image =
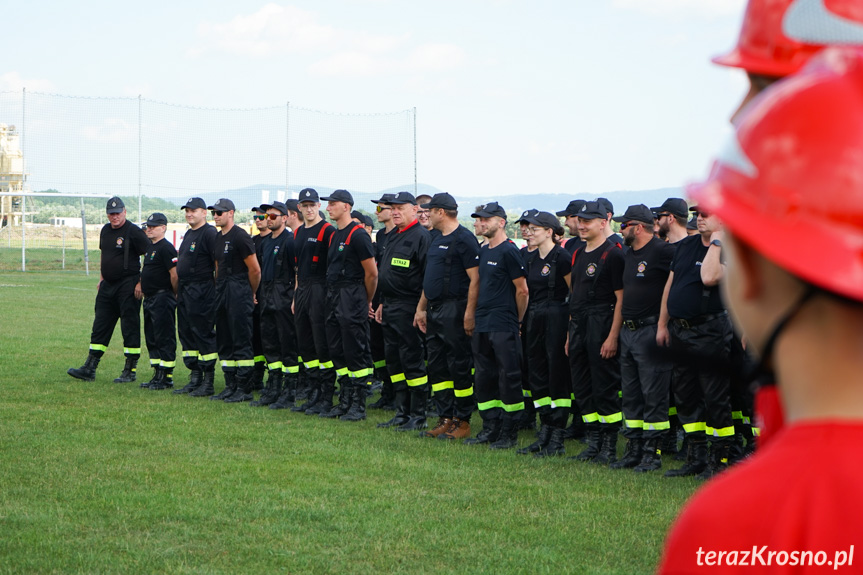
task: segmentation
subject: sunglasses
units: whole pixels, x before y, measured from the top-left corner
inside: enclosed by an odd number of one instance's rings
[[[664,217],[670,216],[671,214],[667,212],[662,212],[664,213],[659,213],[656,215],[656,219],[660,219]]]
[[[627,222],[621,223],[620,228],[622,230],[626,229],[626,228],[638,225],[642,223],[643,222],[630,221],[632,222]]]
[[[693,213],[698,217],[704,218],[708,218],[710,215],[710,214],[704,211],[697,211]]]
[[[216,210],[212,210],[211,213],[212,215],[217,216],[221,216],[226,212]]]
[[[261,221],[266,219],[267,217],[267,215],[265,214],[263,215],[253,215],[253,219],[256,220]]]
[[[380,213],[386,210],[390,210],[393,209],[389,206],[382,206],[378,205],[376,208],[377,213]]]
[[[278,214],[267,213],[265,217],[267,217],[271,220],[275,220],[283,215],[283,214],[278,213]]]

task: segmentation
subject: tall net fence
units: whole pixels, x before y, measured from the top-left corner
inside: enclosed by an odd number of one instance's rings
[[[165,212],[176,231],[168,239],[181,239],[183,217],[179,208],[189,197],[200,196],[210,203],[221,197],[231,198],[238,208],[237,221],[250,224],[250,208],[261,203],[295,197],[300,189],[313,186],[323,195],[339,187],[352,191],[358,207],[371,211],[369,200],[386,191],[416,189],[415,110],[376,114],[335,114],[285,105],[251,109],[208,109],[170,104],[141,98],[84,98],[25,91],[0,93],[0,192],[14,194],[16,178],[22,179],[17,188],[45,194],[22,199],[7,196],[0,199],[0,272],[22,268],[22,243],[27,269],[84,269],[81,213],[83,209],[92,261],[98,261],[98,229],[105,223],[104,198],[77,199],[52,197],[52,193],[120,196],[126,203],[129,219],[142,222],[153,211]],[[2,162],[17,153],[23,167],[20,177],[10,162]]]

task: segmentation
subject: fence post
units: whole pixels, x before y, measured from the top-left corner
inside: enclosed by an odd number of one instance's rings
[[[416,124],[416,106],[413,109],[413,133],[414,155],[414,196],[416,196],[418,192],[417,175],[417,147]]]
[[[80,198],[81,206],[82,233],[83,241],[84,258],[85,266],[85,272],[89,277],[89,256],[87,242],[86,222],[84,202],[84,197]]]
[[[26,242],[25,228],[26,208],[26,195],[21,195],[21,232],[22,236],[21,261],[21,271],[26,272],[26,250],[25,246]],[[19,138],[21,150],[25,150],[24,142],[26,133],[26,86],[22,90],[22,126]],[[26,173],[26,165],[22,165],[22,172]],[[26,192],[26,186],[22,184],[22,192]],[[23,157],[26,158],[26,153]]]
[[[286,189],[285,191],[286,195],[285,200],[290,199],[289,184],[289,169],[290,123],[290,104],[288,101],[286,104],[286,148],[285,152],[286,168],[285,167]]]
[[[138,100],[138,220],[139,222],[143,221],[142,216],[142,184],[141,180],[142,170],[142,99],[139,93]]]
[[[62,267],[61,269],[65,270],[65,262],[66,242],[66,233],[65,229],[66,227],[64,224],[62,227]]]

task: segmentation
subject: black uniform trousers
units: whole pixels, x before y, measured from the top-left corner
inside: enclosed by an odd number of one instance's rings
[[[464,316],[467,304],[467,299],[448,299],[428,302],[426,340],[428,363],[428,377],[439,416],[449,418],[456,417],[463,420],[469,420],[475,405],[473,390],[471,341],[464,330]]]
[[[261,341],[267,369],[271,371],[280,370],[286,373],[299,373],[297,334],[295,330],[294,315],[291,310],[294,293],[292,283],[275,280],[266,282],[261,285],[259,298]]]
[[[373,370],[369,341],[368,320],[368,303],[366,290],[362,279],[354,282],[344,281],[327,285],[327,318],[326,325],[327,343],[331,360],[338,376],[347,375],[356,381],[365,378],[365,382],[370,385],[370,376]]]
[[[730,379],[725,368],[729,360],[733,331],[727,314],[723,313],[704,323],[684,328],[679,320],[671,319],[669,323],[672,352],[706,363],[704,368],[694,366],[689,362],[678,362],[674,369],[674,390],[678,416],[686,433],[703,433],[715,439],[730,439],[734,434],[730,400]]]
[[[298,352],[306,369],[324,369],[333,367],[328,349],[326,324],[327,312],[327,292],[325,282],[321,281],[312,282],[308,281],[299,285],[295,292],[295,313],[294,317],[295,327],[298,343]]]
[[[254,308],[253,293],[246,274],[229,275],[216,283],[215,323],[218,354],[224,372],[236,372],[239,377],[250,375],[254,366],[252,342],[252,316]]]
[[[474,332],[472,339],[472,350],[475,370],[474,383],[475,396],[479,412],[484,421],[500,419],[504,412],[518,416],[524,408],[521,380],[522,347],[518,331],[509,332]]]
[[[177,307],[177,323],[179,339],[182,347],[183,361],[186,367],[191,370],[212,371],[218,358],[214,321],[215,283],[211,280],[193,282],[180,282],[178,290]]]
[[[103,280],[100,284],[95,302],[95,315],[92,329],[89,349],[92,354],[100,358],[109,344],[118,320],[120,321],[125,356],[137,359],[141,353],[140,319],[141,301],[135,297],[134,291],[139,275],[125,277],[113,282]]]
[[[145,339],[151,366],[158,366],[171,369],[175,367],[177,341],[176,336],[176,315],[177,301],[172,291],[162,290],[150,296],[145,296],[143,303]]]
[[[565,350],[568,325],[568,306],[566,302],[547,299],[543,301],[530,302],[526,313],[524,327],[526,335],[526,363],[528,367],[528,383],[534,406],[540,412],[541,422],[556,427],[565,427],[569,416],[572,402],[571,376],[569,362]]]
[[[607,338],[611,328],[614,312],[614,304],[601,304],[582,308],[571,316],[569,328],[569,357],[572,380],[573,395],[584,422],[590,424],[619,425],[622,419],[619,394],[621,386],[618,355],[608,359],[601,358],[601,346]]]
[[[735,334],[732,339],[729,362],[732,369],[732,375],[730,381],[730,388],[732,415],[735,426],[750,426],[752,422],[754,394],[749,384],[747,375],[754,368],[752,358],[743,347],[740,337]],[[743,430],[738,428],[738,432]]]
[[[407,300],[383,299],[382,324],[387,367],[395,391],[407,389],[420,390],[428,388],[428,378],[425,364],[423,340],[420,332],[413,324],[419,298]]]
[[[625,325],[621,332],[620,341],[620,362],[624,424],[624,435],[628,438],[637,438],[652,439],[662,437],[670,427],[668,410],[669,406],[669,393],[673,367],[671,362],[656,353],[656,342],[657,324],[643,325],[633,322],[634,331]]]
[[[252,340],[253,358],[256,363],[262,363],[266,361],[262,343],[261,324],[261,305],[260,303],[262,298],[261,291],[261,286],[259,286],[258,293],[256,296],[258,303],[254,305],[252,317]]]

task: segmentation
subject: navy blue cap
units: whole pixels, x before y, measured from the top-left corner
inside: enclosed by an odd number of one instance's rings
[[[687,216],[689,211],[688,206],[685,200],[681,198],[667,198],[661,207],[652,208],[650,209],[656,213],[667,212],[675,216],[683,218],[689,217]]]
[[[253,206],[250,210],[251,212],[260,213],[264,213],[266,212],[266,208],[262,205],[260,206]]]
[[[498,204],[498,202],[492,202],[481,205],[477,212],[472,214],[471,217],[475,218],[500,217],[506,220],[507,216],[505,209]]]
[[[351,194],[346,190],[340,189],[333,192],[333,193],[326,197],[321,198],[322,200],[327,201],[335,201],[347,203],[353,206],[354,204],[354,200]]]
[[[541,212],[534,210],[530,210],[536,213],[521,217],[529,224],[545,228],[549,228],[556,234],[561,236],[565,233],[563,227],[558,219],[555,215],[548,212]]]
[[[540,212],[535,209],[529,209],[522,213],[520,218],[515,222],[520,225],[522,222],[529,223],[528,218],[535,216]]]
[[[299,200],[295,199],[289,199],[284,202],[287,210],[294,212],[298,214],[300,213],[299,206],[298,207]]]
[[[614,212],[613,204],[606,198],[600,197],[595,201],[608,213],[613,214]]]
[[[394,195],[392,199],[390,199],[389,204],[409,204],[416,205],[416,200],[414,196],[410,193],[406,191],[402,191]]]
[[[654,215],[650,208],[643,204],[629,206],[623,216],[618,216],[611,218],[616,222],[621,223],[629,221],[637,221],[648,225],[653,226],[654,222]]]
[[[584,204],[581,209],[576,215],[580,218],[585,219],[607,219],[607,213],[605,207],[596,201],[589,201]]]
[[[277,201],[275,201],[271,204],[262,204],[260,207],[261,210],[265,212],[270,209],[274,209],[278,211],[283,215],[287,215],[288,209],[285,203]]]
[[[429,202],[420,205],[420,208],[425,209],[439,208],[447,210],[458,210],[458,205],[455,200],[450,194],[443,192],[434,195]]]
[[[315,189],[311,188],[305,188],[300,191],[297,202],[311,201],[314,202],[319,202],[320,200],[318,193]]]
[[[106,214],[117,214],[122,212],[125,210],[125,206],[121,198],[116,196],[109,199],[106,206]]]
[[[202,198],[198,197],[189,198],[185,205],[180,208],[182,209],[206,209],[206,203]]]
[[[372,203],[379,204],[383,203],[384,204],[388,204],[395,198],[395,194],[389,193],[384,193],[379,200],[371,200]]]
[[[226,212],[235,210],[235,206],[232,200],[225,198],[221,198],[215,203],[207,208],[209,210]]]
[[[568,206],[564,210],[556,212],[557,217],[558,216],[564,217],[568,216],[577,215],[581,210],[581,209],[586,202],[580,199],[576,199],[569,202]]]
[[[152,213],[144,224],[148,227],[153,227],[163,225],[167,225],[167,218],[164,214],[160,213]]]

